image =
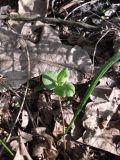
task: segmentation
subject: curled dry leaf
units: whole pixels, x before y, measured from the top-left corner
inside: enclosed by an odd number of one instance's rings
[[[25,143],[32,140],[32,134],[25,132],[19,129],[19,134],[20,134],[22,138],[24,143]]]
[[[12,150],[17,152],[19,145],[18,141],[16,140],[14,140],[10,142],[10,146]]]
[[[19,138],[19,146],[17,150],[16,154],[14,158],[14,160],[19,160],[17,159],[21,160],[25,160],[27,157],[27,160],[32,160],[32,159],[28,152],[23,140],[21,136]]]
[[[32,153],[33,157],[42,158],[40,159],[44,158],[42,159],[46,158],[44,159],[55,160],[57,158],[58,154],[58,152],[56,148],[55,149],[55,145],[53,137],[46,133],[46,128],[44,127],[40,127],[36,128],[36,130],[33,130],[32,134],[33,132],[32,150],[33,148]]]
[[[52,132],[55,137],[58,137],[63,135],[63,125],[62,125],[58,122],[56,120],[55,125],[53,132]]]
[[[91,152],[89,156],[90,157],[84,157],[85,153],[87,152],[87,148],[85,144],[77,142],[77,141],[70,140],[66,142],[66,147],[67,153],[68,153],[71,160],[79,160],[77,159],[82,160],[93,159],[93,156]]]

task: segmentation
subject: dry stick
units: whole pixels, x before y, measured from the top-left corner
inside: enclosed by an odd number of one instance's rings
[[[27,80],[27,84],[26,88],[23,99],[21,106],[16,119],[10,131],[10,133],[6,141],[7,142],[9,142],[9,140],[12,134],[13,130],[14,129],[16,124],[18,121],[22,110],[24,105],[27,93],[28,89],[28,82]],[[0,154],[2,154],[3,148],[2,148],[0,152]],[[27,56],[28,54],[28,49],[27,51]],[[29,68],[28,66],[28,70],[29,72]],[[28,65],[29,67],[29,62]],[[29,59],[29,58],[28,57],[28,59]],[[29,76],[29,73],[28,74]]]
[[[15,121],[9,135],[6,141],[7,142],[8,142],[11,136],[12,132],[15,127],[16,123],[18,122],[21,112],[25,103],[26,98],[28,90],[29,83],[28,82],[27,80],[27,83],[26,88],[23,99],[19,112]],[[29,76],[30,72],[30,65],[29,61],[30,63],[29,53],[27,48],[27,44],[26,47],[27,54],[28,62],[28,79],[29,81],[29,77],[31,76]],[[26,45],[26,42],[25,43]]]
[[[7,142],[9,142],[11,136],[14,128],[15,128],[16,123],[17,123],[22,110],[24,105],[27,93],[28,87],[28,86],[27,84],[25,92],[21,106],[19,112],[15,121],[11,129],[8,137],[6,141]],[[0,156],[2,154],[3,148],[0,150]]]
[[[2,79],[1,77],[0,79],[0,85],[7,89],[8,90],[9,90],[15,95],[19,98],[21,99],[23,98],[8,85],[6,84],[5,83]],[[38,127],[37,126],[32,116],[31,111],[30,111],[27,103],[26,102],[26,107],[31,121],[34,128]]]
[[[49,23],[56,24],[60,24],[70,26],[81,27],[86,29],[95,30],[99,30],[102,28],[94,26],[83,22],[80,22],[71,20],[67,20],[52,18],[45,18],[44,22]]]
[[[68,9],[76,4],[79,4],[81,2],[78,0],[73,0],[69,3],[64,5],[60,8],[59,13],[61,13],[65,11],[66,11],[66,13],[70,14],[67,12],[67,8]]]
[[[98,27],[82,22],[77,22],[72,20],[68,21],[70,20],[65,20],[61,19],[51,18],[45,17],[44,19],[39,16],[41,15],[26,15],[12,14],[8,14],[6,15],[0,15],[0,20],[7,20],[22,21],[28,21],[26,22],[31,21],[41,21],[45,23],[56,24],[60,24],[70,26],[81,27],[86,29],[95,30],[99,30],[102,28]]]
[[[22,99],[22,97],[9,86],[5,84],[4,79],[3,81],[4,78],[3,77],[5,76],[1,75],[0,76],[0,85],[7,89],[8,90],[9,90],[15,95],[19,98]],[[27,103],[26,102],[26,107],[30,118],[34,128],[38,127],[37,126],[32,116],[31,111],[30,111]]]

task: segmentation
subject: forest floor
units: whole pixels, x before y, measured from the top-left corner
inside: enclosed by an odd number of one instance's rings
[[[120,158],[120,84],[120,62],[115,63],[100,80],[87,102],[68,132],[65,136],[62,142],[61,138],[64,132],[64,128],[67,128],[88,88],[97,72],[108,59],[120,51],[120,0],[96,0],[92,1],[88,0],[49,0],[46,16],[45,24],[39,24],[34,27],[34,22],[27,24],[21,33],[14,29],[14,24],[11,28],[12,21],[8,20],[0,20],[0,140],[2,140],[0,144],[0,160],[47,160],[119,160]],[[43,87],[43,83],[41,73],[48,71],[56,72],[60,70],[67,66],[70,75],[69,79],[75,87],[75,94],[71,97],[59,97],[50,90]],[[0,5],[0,16],[12,13],[18,13],[19,6],[17,0],[1,0]],[[29,70],[29,61],[26,63],[26,57],[32,59]],[[33,26],[32,30],[28,27]],[[6,145],[3,147],[2,142]],[[29,71],[31,73],[26,76]],[[6,150],[5,146],[9,147]],[[79,25],[75,23],[77,21]],[[53,22],[52,17],[55,21]]]

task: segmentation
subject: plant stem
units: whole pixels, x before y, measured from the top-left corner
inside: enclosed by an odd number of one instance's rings
[[[65,124],[63,110],[61,100],[60,96],[59,95],[60,108],[62,116],[62,120],[63,128],[63,138],[64,152],[64,160],[66,160],[66,147],[65,134]]]

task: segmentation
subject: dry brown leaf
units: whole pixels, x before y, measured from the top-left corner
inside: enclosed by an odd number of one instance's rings
[[[25,143],[32,140],[32,134],[28,133],[25,132],[19,129],[19,133],[21,136],[24,142]]]
[[[45,94],[39,94],[39,96],[37,102],[37,110],[38,108],[37,114],[41,115],[38,117],[38,120],[41,120],[39,121],[45,125],[49,125],[47,126],[51,125],[51,123],[53,116],[53,110],[51,104],[47,102],[47,100]]]
[[[62,125],[57,121],[56,120],[55,125],[53,132],[52,132],[55,137],[58,137],[63,135],[63,125]]]
[[[94,91],[91,95],[90,97],[92,101],[94,101],[100,103],[107,101],[108,101],[108,98],[112,90],[111,88],[104,86],[97,86]]]
[[[63,109],[63,117],[66,124],[69,125],[71,120],[72,120],[72,119],[74,115],[72,108],[73,107],[69,108],[68,109],[68,105],[67,107]],[[74,124],[73,125],[74,127]]]
[[[87,157],[84,157],[84,155],[87,151],[87,147],[84,147],[86,146],[82,143],[80,143],[76,141],[72,140],[68,140],[66,143],[66,148],[67,152],[69,155],[70,156],[70,160],[84,160],[93,159],[92,154],[91,152],[89,156],[90,157],[85,158]]]
[[[116,86],[117,85],[117,81],[115,77],[116,76],[105,76],[101,78],[100,81],[99,85],[97,85],[93,92],[90,96],[91,100],[97,103],[98,101],[98,103],[108,101],[110,95],[112,91],[113,86]]]
[[[57,158],[58,154],[58,152],[56,148],[55,147],[54,141],[53,137],[46,133],[46,128],[44,127],[37,127],[39,128],[35,128],[37,129],[32,131],[33,135],[32,148],[32,153],[33,157],[41,158],[41,159],[43,158],[44,160],[44,158],[48,160],[55,160]]]
[[[117,88],[113,88],[112,92],[108,98],[108,101],[101,103],[96,102],[92,102],[88,103],[85,110],[85,114],[83,118],[83,124],[86,130],[84,133],[83,137],[83,141],[88,144],[95,147],[99,148],[118,155],[115,145],[113,143],[113,139],[112,141],[113,136],[109,135],[111,133],[109,133],[110,131],[106,129],[107,126],[112,117],[116,111],[120,102],[120,98],[119,100],[120,94],[120,90]]]
[[[19,160],[17,159],[22,160],[26,160],[24,158],[20,153],[19,147],[17,151],[17,152],[13,160]]]
[[[17,152],[15,156],[14,160],[19,160],[17,159],[22,160],[27,160],[25,159],[29,160],[33,160],[32,159],[27,150],[23,140],[21,136],[19,136],[19,146],[17,150]]]
[[[12,150],[17,152],[19,147],[19,144],[17,140],[14,140],[10,142],[10,146],[12,149]],[[17,153],[16,152],[16,154],[17,154]]]
[[[51,27],[47,26],[45,26],[42,33],[41,34],[41,41],[37,45],[29,41],[26,41],[28,46],[28,50],[30,55],[30,61],[31,69],[30,78],[37,76],[49,70],[50,71],[55,71],[60,69],[64,67],[69,67],[70,73],[70,81],[74,83],[75,83],[82,80],[83,75],[82,73],[86,74],[91,73],[92,64],[89,56],[88,53],[81,48],[77,46],[73,47],[61,44],[61,43],[57,34]],[[15,88],[19,88],[21,84],[25,83],[27,81],[28,75],[28,62],[26,50],[21,42],[22,40],[19,39],[16,34],[15,34],[10,31],[4,29],[0,29],[0,45],[1,43],[0,50],[0,60],[1,58],[0,65],[0,74],[6,76],[6,80],[11,86]],[[21,48],[19,48],[17,48],[18,44],[18,40],[19,42],[19,47],[20,47],[21,44]],[[77,70],[73,69],[75,68],[79,69]]]

